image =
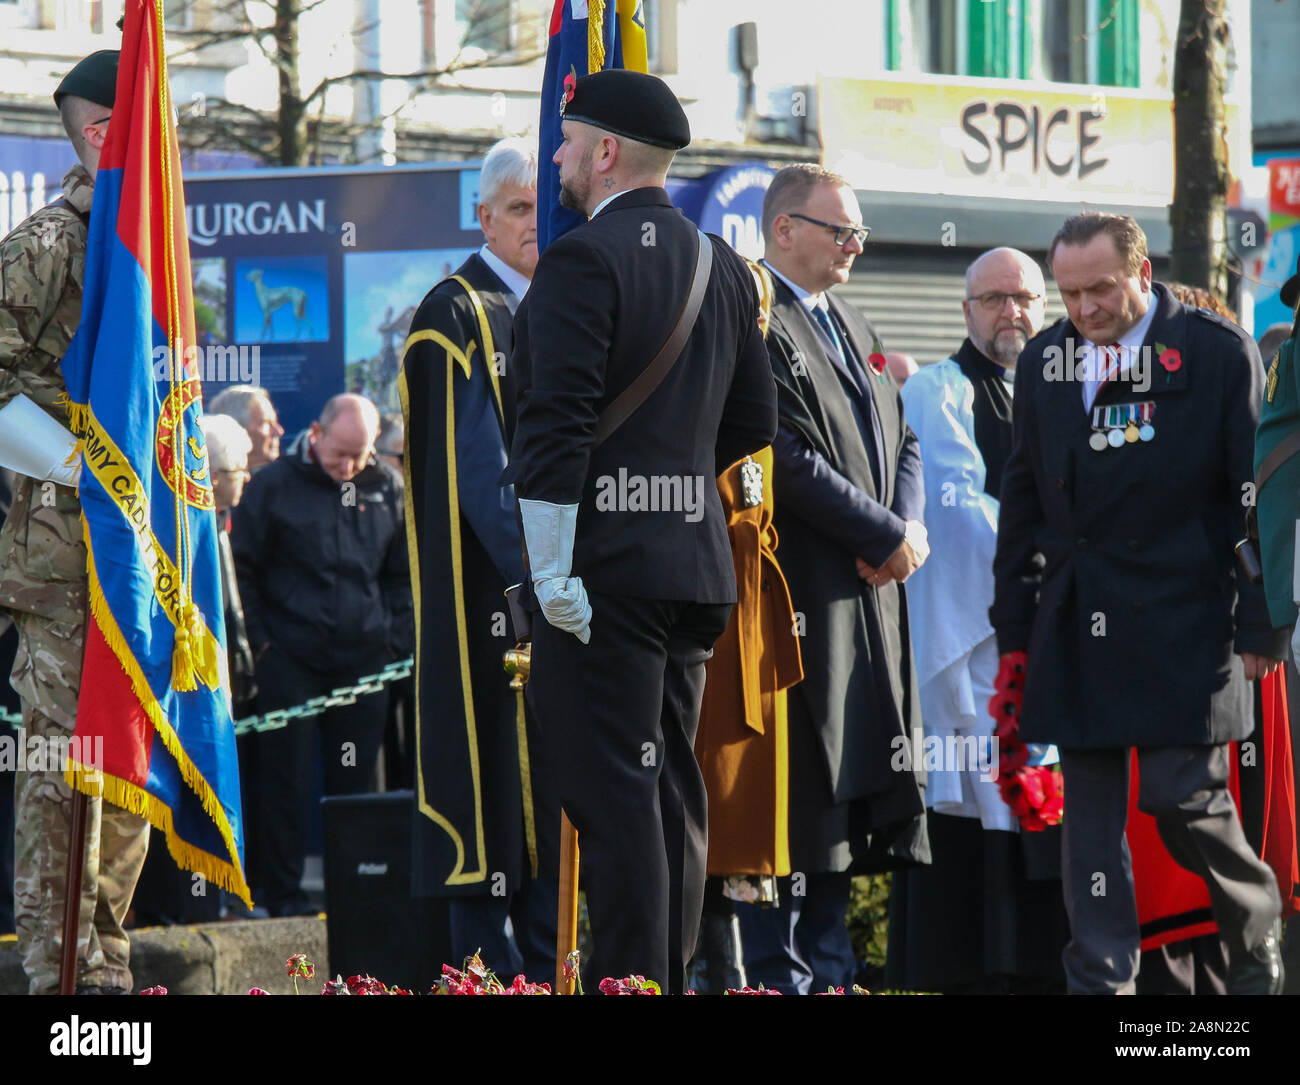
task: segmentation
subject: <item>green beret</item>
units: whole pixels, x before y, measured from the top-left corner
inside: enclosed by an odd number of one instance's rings
[[[564,93],[560,109],[562,119],[586,123],[611,133],[655,146],[679,150],[690,142],[689,124],[680,103],[666,83],[653,75],[624,69],[607,69],[577,79]]]
[[[62,97],[69,95],[80,97],[110,109],[114,106],[120,52],[116,50],[101,50],[87,56],[75,65],[62,80],[53,95],[56,106],[60,106]]]

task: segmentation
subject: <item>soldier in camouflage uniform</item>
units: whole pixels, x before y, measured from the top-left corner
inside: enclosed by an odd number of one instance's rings
[[[63,199],[37,211],[0,243],[0,412],[20,393],[65,425],[66,413],[56,400],[65,390],[60,363],[79,322],[93,178],[115,92],[117,52],[104,51],[79,62],[60,85],[54,96],[81,162],[63,177]],[[11,511],[0,533],[0,606],[13,617],[20,639],[11,683],[22,699],[23,725],[28,736],[65,736],[75,726],[87,607],[87,564],[80,505],[74,488],[19,475]],[[73,794],[60,771],[21,771],[17,782],[15,834],[15,918],[19,949],[32,994],[57,992]],[[117,993],[132,989],[128,937],[122,926],[147,850],[148,822],[99,798],[88,801],[87,834],[77,952],[77,987],[82,993]]]

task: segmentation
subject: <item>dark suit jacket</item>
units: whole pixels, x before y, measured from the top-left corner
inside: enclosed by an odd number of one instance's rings
[[[592,436],[599,412],[642,372],[672,331],[688,293],[697,247],[695,227],[673,206],[663,188],[644,188],[621,195],[595,218],[552,243],[542,255],[532,285],[516,315],[514,364],[519,393],[517,420],[506,479],[515,481],[517,498],[580,505],[572,569],[590,589],[614,594],[719,604],[736,601],[732,558],[715,478],[723,468],[770,443],[776,427],[776,393],[757,319],[757,294],[748,266],[722,239],[713,238],[713,270],[696,324],[676,365],[652,395],[598,450],[592,451]],[[622,471],[627,478],[673,477],[699,504],[693,523],[681,509],[653,512],[596,505],[616,487]]]
[[[1028,650],[1023,737],[1078,748],[1220,743],[1245,737],[1252,729],[1250,694],[1234,650],[1281,658],[1286,633],[1272,630],[1261,589],[1239,575],[1233,547],[1242,536],[1264,377],[1257,347],[1245,330],[1205,310],[1186,307],[1157,282],[1153,287],[1156,310],[1145,344],[1177,352],[1181,364],[1167,370],[1151,351],[1149,390],[1140,391],[1141,380],[1111,381],[1097,396],[1096,406],[1152,401],[1155,438],[1097,451],[1090,448],[1091,424],[1075,374],[1072,350],[1084,340],[1066,319],[1032,339],[1018,361],[1014,397],[1014,447],[1003,478],[991,618],[1001,652]]]
[[[830,308],[861,365],[850,376],[861,418],[878,418],[881,451],[878,487],[871,465],[871,454],[853,412],[840,363],[832,359],[817,327],[793,292],[777,279],[768,344],[780,396],[780,432],[775,444],[774,523],[794,609],[803,616],[804,681],[790,691],[790,698],[802,700],[824,756],[828,803],[871,797],[871,829],[908,823],[924,811],[915,775],[895,770],[894,741],[921,726],[903,588],[896,582],[872,589],[857,574],[855,557],[880,565],[899,547],[906,519],[921,519],[924,503],[919,447],[904,419],[898,388],[889,373],[873,374],[868,359],[882,350],[874,329],[856,310],[829,297]],[[797,801],[816,802],[810,794]]]

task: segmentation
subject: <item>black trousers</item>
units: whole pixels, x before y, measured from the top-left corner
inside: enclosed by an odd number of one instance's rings
[[[557,936],[558,882],[555,878],[528,879],[509,897],[482,895],[449,898],[449,903],[451,963],[459,969],[466,958],[478,951],[485,963],[507,985],[520,972],[535,982],[553,981]]]
[[[1129,787],[1129,749],[1061,750],[1065,792],[1063,863],[1064,894],[1072,935],[1063,956],[1070,993],[1133,994],[1139,958],[1140,934],[1126,833]],[[1205,881],[1230,965],[1260,943],[1279,914],[1281,905],[1274,874],[1253,851],[1245,836],[1229,789],[1229,749],[1228,745],[1139,748],[1139,810],[1154,816],[1161,839],[1176,862]]]
[[[354,704],[332,708],[317,717],[291,721],[284,727],[259,733],[254,738],[257,769],[253,794],[244,801],[255,808],[251,821],[258,829],[257,868],[253,872],[256,903],[265,905],[272,916],[298,914],[308,903],[300,887],[304,869],[314,750],[319,742],[323,765],[325,795],[367,793],[378,789],[377,760],[384,733],[388,690],[360,697]],[[271,645],[257,663],[258,707],[261,713],[300,704],[380,669],[386,659],[359,663],[356,674],[323,674],[305,667]]]
[[[584,973],[592,989],[603,978],[638,974],[657,981],[666,993],[682,993],[699,930],[706,874],[707,797],[693,748],[705,678],[705,663],[730,616],[731,606],[653,600],[588,592],[592,611],[590,643],[586,645],[535,616],[529,693],[542,730],[545,764],[557,783],[561,804],[578,831],[582,882],[586,893],[594,948]]]

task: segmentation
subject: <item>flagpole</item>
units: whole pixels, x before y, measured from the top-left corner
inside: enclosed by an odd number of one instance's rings
[[[64,915],[59,974],[59,995],[75,994],[78,933],[87,835],[86,826],[88,797],[80,788],[74,787],[72,791],[71,829],[65,885]]]
[[[576,975],[566,976],[566,966],[570,953],[577,950],[579,851],[577,832],[563,809],[561,813],[558,911],[555,988],[556,994],[574,995]]]
[[[59,995],[75,994],[77,948],[87,835],[86,824],[88,805],[88,796],[81,788],[70,783],[72,798],[69,850],[65,881],[64,921],[60,954]],[[86,650],[88,646],[90,625],[94,621],[88,595],[83,610],[83,650],[81,674],[85,671]]]

